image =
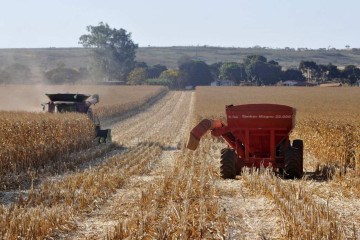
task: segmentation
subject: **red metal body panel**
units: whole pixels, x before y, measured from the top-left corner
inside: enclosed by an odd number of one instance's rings
[[[288,140],[291,132],[295,125],[295,118],[296,110],[293,108],[288,106],[272,104],[246,104],[248,105],[226,106],[227,126],[217,128],[212,131],[212,135],[217,136],[221,136],[228,142],[231,147],[235,149],[239,157],[240,165],[252,167],[253,166],[259,167],[262,165],[266,167],[270,165],[276,168],[282,168],[284,163],[283,156],[277,156],[276,149],[283,140]]]

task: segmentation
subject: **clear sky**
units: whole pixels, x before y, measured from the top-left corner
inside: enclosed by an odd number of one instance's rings
[[[289,47],[326,48],[330,47],[343,48],[347,45],[360,48],[360,0],[220,0],[92,0],[0,0],[0,48],[71,47],[80,47],[78,40],[81,35],[86,33],[86,25],[96,25],[101,21],[107,23],[113,28],[123,28],[132,33],[132,39],[141,46],[187,46],[204,45],[230,47],[251,47],[257,45],[264,47],[280,48]]]

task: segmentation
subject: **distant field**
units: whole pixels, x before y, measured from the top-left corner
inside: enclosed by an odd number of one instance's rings
[[[232,105],[255,103],[270,103],[288,105],[297,108],[297,118],[307,118],[311,116],[315,118],[328,118],[348,121],[352,119],[360,119],[360,110],[359,106],[360,100],[360,88],[343,87],[339,88],[282,87],[196,87],[196,109],[195,113],[202,117],[221,116],[225,117],[225,105]]]
[[[234,48],[206,47],[201,46],[197,47],[142,47],[137,50],[137,61],[143,61],[150,65],[161,64],[165,65],[169,68],[175,68],[179,59],[184,56],[188,56],[194,59],[202,60],[210,64],[217,62],[241,62],[247,55],[258,54],[264,55],[270,60],[276,60],[284,67],[297,67],[302,60],[312,60],[320,64],[327,64],[330,62],[338,66],[343,66],[351,64],[360,66],[360,51],[342,50],[322,51],[318,50],[308,51],[302,51],[280,50],[256,48]],[[15,63],[19,63],[29,67],[32,75],[28,77],[34,81],[42,81],[42,72],[54,68],[60,62],[65,63],[66,66],[77,68],[90,66],[92,61],[89,49],[79,48],[44,48],[40,49],[0,49],[0,69],[8,65]]]

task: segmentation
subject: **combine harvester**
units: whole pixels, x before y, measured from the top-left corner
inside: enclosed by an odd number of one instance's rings
[[[234,179],[241,171],[245,167],[271,167],[283,174],[287,178],[301,178],[303,175],[303,141],[298,139],[294,140],[291,145],[289,135],[295,126],[295,121],[296,109],[288,106],[272,104],[247,104],[238,106],[230,105],[226,106],[227,126],[220,120],[203,119],[191,132],[187,147],[192,150],[197,149],[200,139],[207,131],[211,130],[212,136],[221,137],[227,142],[229,146],[221,150],[221,176],[225,179]]]
[[[55,113],[74,112],[87,114],[88,116],[93,122],[95,126],[96,140],[100,143],[106,143],[111,142],[111,129],[101,129],[100,123],[98,117],[94,115],[90,106],[95,104],[99,102],[99,96],[96,94],[92,95],[90,100],[87,99],[91,96],[89,95],[82,94],[60,93],[55,94],[46,94],[50,100],[48,103],[42,104],[44,111],[47,104],[48,108],[48,113]]]

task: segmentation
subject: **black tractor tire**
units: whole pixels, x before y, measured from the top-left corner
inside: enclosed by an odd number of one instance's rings
[[[299,139],[295,139],[293,142],[292,146],[297,149],[298,149],[300,155],[301,163],[300,161],[301,167],[301,169],[303,169],[304,163],[304,157],[303,150],[304,146],[303,141]],[[301,172],[302,174],[303,176],[303,171]]]
[[[299,149],[301,156],[302,161],[303,159],[303,141],[299,139],[295,139],[294,141],[293,139],[293,145],[292,143],[293,148],[295,148]]]
[[[279,152],[278,151],[279,155],[279,156],[283,157],[284,156],[286,151],[287,151],[287,149],[290,144],[289,145],[289,140],[284,140],[279,144],[278,148]]]
[[[225,148],[221,150],[221,159],[220,163],[221,163],[220,169],[221,177],[224,179],[235,179],[236,175],[236,164],[237,156],[234,150],[229,148]]]
[[[303,168],[302,151],[301,149],[292,147],[288,147],[290,148],[285,152],[284,161],[284,167],[285,177],[289,179],[300,178],[303,176]]]

